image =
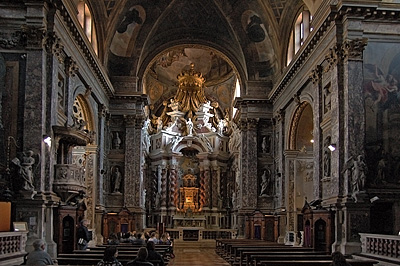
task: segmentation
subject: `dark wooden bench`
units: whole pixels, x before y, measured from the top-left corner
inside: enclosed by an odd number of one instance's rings
[[[287,256],[288,254],[292,256],[302,256],[306,255],[311,256],[318,256],[325,255],[331,257],[326,252],[322,251],[289,251],[291,252],[285,251],[255,251],[241,250],[240,253],[240,261],[239,265],[255,265],[260,261],[266,256]]]
[[[275,252],[279,252],[280,251],[289,253],[295,251],[302,251],[306,252],[315,251],[311,248],[296,247],[280,245],[276,246],[271,245],[259,246],[241,246],[243,245],[237,246],[236,245],[231,247],[229,255],[229,262],[232,263],[239,262],[242,258],[240,254],[240,252],[247,251],[262,252],[261,251],[267,252],[268,251]]]
[[[331,264],[332,260],[298,260],[294,261],[284,260],[275,261],[271,260],[269,261],[262,261],[257,265],[266,266],[328,266]],[[348,259],[347,261],[353,266],[372,266],[377,263],[378,263],[378,261],[370,260],[362,260]]]
[[[83,257],[76,258],[72,257],[68,258],[66,257],[58,258],[58,265],[91,265],[96,266],[97,264],[102,258],[86,257],[87,256]],[[120,259],[118,256],[118,261],[125,265],[130,261],[134,259],[136,257],[131,258],[127,260],[125,259]],[[161,261],[159,261],[149,260],[149,262],[153,263],[154,266],[158,266]]]

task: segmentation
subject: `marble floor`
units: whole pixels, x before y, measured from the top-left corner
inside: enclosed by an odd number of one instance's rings
[[[212,265],[223,266],[230,265],[215,253],[215,247],[200,247],[196,245],[189,242],[183,247],[175,247],[174,250],[175,257],[169,261],[169,266],[199,266]]]

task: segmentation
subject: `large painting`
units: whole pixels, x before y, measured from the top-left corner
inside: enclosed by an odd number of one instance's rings
[[[400,185],[400,137],[400,95],[399,87],[400,75],[400,44],[394,44],[370,43],[365,50],[364,63],[364,91],[366,123],[366,147],[368,170],[368,184],[372,187],[383,187],[387,186]]]

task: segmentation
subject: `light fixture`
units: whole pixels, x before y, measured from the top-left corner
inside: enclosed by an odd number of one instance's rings
[[[51,141],[52,143],[51,137],[50,137],[46,135],[43,136],[43,141],[47,144],[50,149],[51,146]]]
[[[379,198],[378,196],[374,196],[374,197],[370,199],[371,204],[372,203],[380,199]]]
[[[330,144],[328,147],[328,149],[332,152],[336,150],[336,144]]]
[[[310,142],[313,143],[314,143],[314,139],[311,139]]]

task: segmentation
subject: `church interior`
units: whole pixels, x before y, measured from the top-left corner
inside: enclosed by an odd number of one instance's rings
[[[92,239],[88,245],[103,244],[112,233],[167,231],[175,241],[190,242],[214,241],[218,239],[251,239],[312,248],[329,252],[340,251],[344,254],[373,253],[399,260],[400,254],[400,45],[400,1],[394,0],[190,0],[1,0],[0,5],[0,173],[0,243],[16,242],[13,252],[30,251],[33,240],[41,238],[47,242],[47,251],[53,257],[77,249],[76,230],[83,219],[88,220]]]

